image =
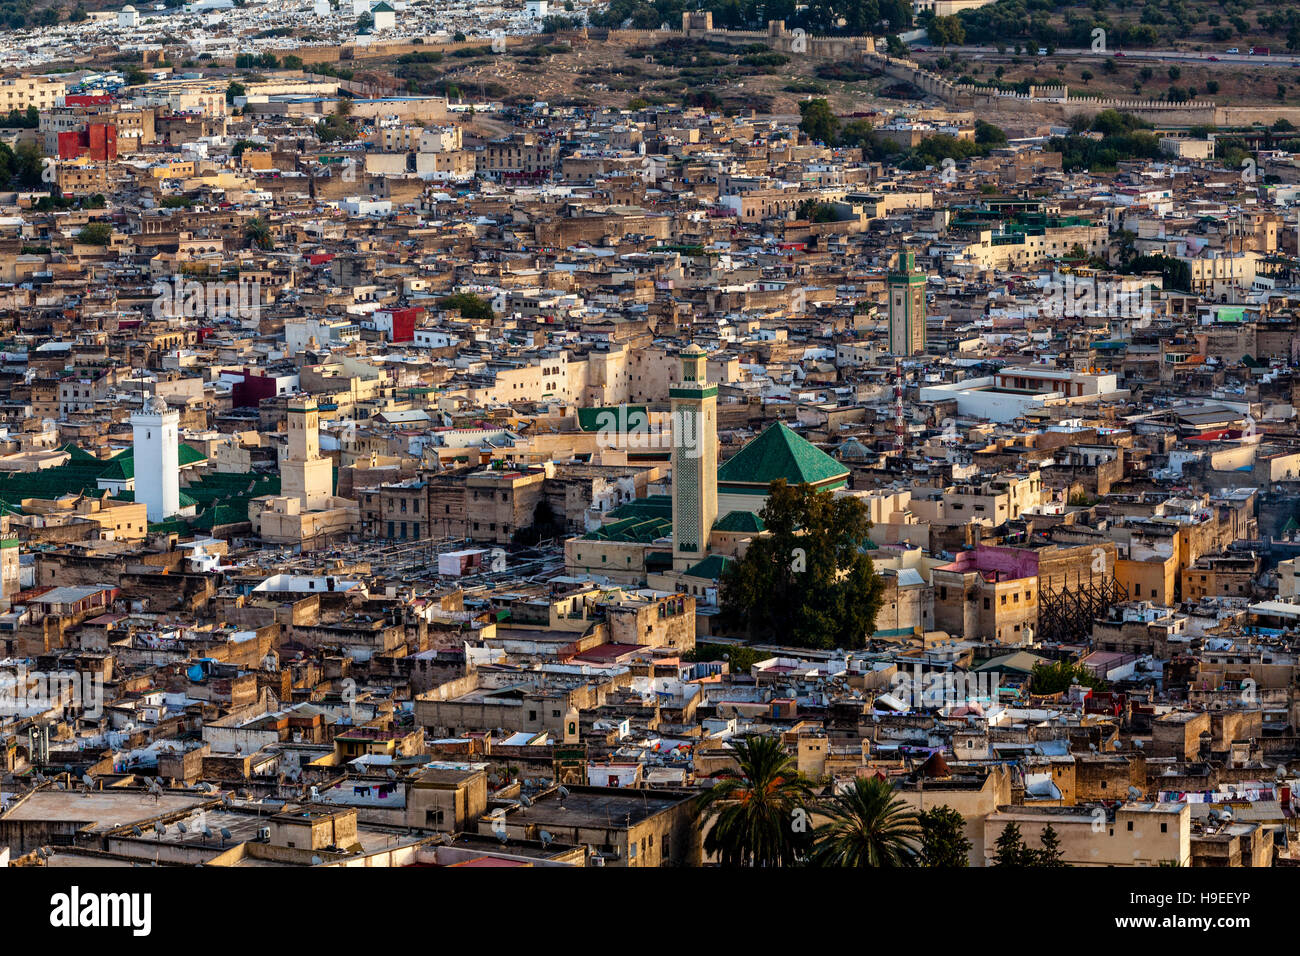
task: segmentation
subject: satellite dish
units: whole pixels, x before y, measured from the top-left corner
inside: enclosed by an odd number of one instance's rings
[[[159,838],[167,833],[166,827],[163,823],[159,822],[154,827],[155,831]]]
[[[232,835],[230,830],[226,827],[222,827],[219,832],[223,842],[228,841],[232,839]]]
[[[570,791],[564,786],[562,785],[557,788],[557,794],[560,800],[562,801],[570,796]]]
[[[542,829],[539,833],[539,837],[544,846],[549,846],[554,839],[554,836],[548,831]]]
[[[1141,799],[1143,795],[1142,791],[1135,786],[1130,786],[1128,789],[1128,793],[1130,800],[1136,801]]]
[[[187,833],[188,829],[187,825],[183,822],[177,822],[176,826],[178,831],[182,834]]]
[[[389,780],[395,780],[397,776],[396,772],[391,768],[386,769],[386,774]]]
[[[94,785],[94,779],[88,774],[83,774],[81,778],[84,785],[89,789],[93,789]]]
[[[139,837],[143,837],[143,832],[141,828],[137,825],[132,828],[133,836]]]
[[[311,865],[316,866],[323,864],[322,858],[317,855],[313,855],[311,858]]]
[[[519,803],[525,808],[529,808],[533,806],[533,802],[530,798],[525,795],[521,794],[519,798]]]

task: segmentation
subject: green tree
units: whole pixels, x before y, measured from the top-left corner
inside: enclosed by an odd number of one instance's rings
[[[1033,666],[1030,677],[1030,685],[1034,693],[1040,695],[1051,695],[1065,691],[1074,683],[1089,687],[1097,687],[1103,682],[1084,666],[1061,660],[1050,663],[1041,662]]]
[[[799,105],[801,115],[800,130],[813,140],[829,144],[834,140],[839,126],[839,120],[832,112],[826,98],[815,98],[801,101]]]
[[[923,866],[949,868],[968,867],[969,855],[973,845],[965,835],[965,820],[959,812],[945,805],[918,814],[921,837],[920,859]]]
[[[965,42],[966,35],[962,20],[955,16],[936,16],[932,18],[926,28],[927,34],[932,42],[943,48],[950,44],[959,46]]]
[[[829,818],[828,822],[818,827],[813,836],[814,845],[808,861],[813,865],[845,867],[907,867],[916,865],[921,839],[916,813],[903,801],[895,796],[894,788],[884,779],[874,776],[855,778],[849,789],[832,797],[830,801],[819,806],[818,811]]]
[[[227,104],[233,104],[236,98],[245,95],[246,91],[245,85],[236,81],[232,81],[228,84],[225,96]]]
[[[25,142],[18,145],[13,154],[13,175],[21,186],[38,187],[43,184],[45,167],[43,155],[40,148],[34,143]]]
[[[1034,866],[1049,868],[1060,868],[1065,866],[1063,859],[1063,852],[1057,832],[1049,823],[1040,836],[1040,849],[1035,856]]]
[[[975,127],[975,142],[980,145],[991,147],[1005,146],[1008,141],[1006,134],[1000,127],[982,120],[976,120]]]
[[[809,834],[807,805],[812,793],[811,783],[799,774],[793,758],[787,754],[779,737],[752,737],[732,740],[738,769],[721,771],[722,779],[699,797],[697,805],[703,822],[714,821],[704,840],[704,850],[717,855],[723,866],[769,867],[794,865]]]
[[[873,632],[883,596],[883,583],[866,551],[871,524],[866,506],[858,499],[819,492],[807,484],[791,486],[782,478],[769,485],[767,502],[760,514],[768,533],[753,540],[742,560],[728,564],[721,577],[721,614],[723,626],[796,646],[861,648]]]
[[[75,241],[80,244],[100,246],[107,246],[111,242],[112,234],[112,227],[106,223],[95,222],[86,225],[76,234]]]
[[[271,249],[273,244],[273,238],[269,224],[262,216],[255,216],[246,223],[244,233],[245,242],[250,246],[261,249]]]
[[[456,293],[438,299],[436,303],[439,309],[450,311],[454,310],[459,311],[464,318],[484,320],[490,320],[495,316],[490,304],[485,300],[471,293]]]
[[[995,843],[994,866],[1003,867],[1024,867],[1027,863],[1027,856],[1029,852],[1025,846],[1018,825],[1014,822],[1008,822]]]

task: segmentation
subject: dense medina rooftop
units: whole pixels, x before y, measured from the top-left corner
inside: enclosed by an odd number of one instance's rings
[[[791,22],[738,33],[692,11],[668,29],[628,30],[581,3],[557,24],[540,4],[303,6],[207,4],[89,11],[86,20],[0,34],[0,102],[14,109],[0,151],[0,531],[0,848],[13,866],[679,867],[861,862],[859,846],[816,829],[749,842],[744,809],[759,789],[819,823],[862,801],[891,801],[939,866],[1292,866],[1300,454],[1295,395],[1297,259],[1289,104],[1268,104],[1265,126],[1172,122],[1170,98],[1121,111],[1046,87],[986,102],[908,63],[889,37],[823,37]],[[878,859],[913,863],[918,847],[890,839]]]

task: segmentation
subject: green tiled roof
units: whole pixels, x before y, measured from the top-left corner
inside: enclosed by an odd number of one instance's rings
[[[801,437],[782,422],[777,422],[744,447],[718,470],[718,483],[744,484],[765,486],[782,477],[792,486],[802,483],[817,484],[846,478],[849,473],[842,464]]]
[[[765,530],[765,525],[756,513],[746,511],[731,511],[726,516],[715,521],[713,530],[728,532],[751,533],[757,534]]]
[[[188,489],[179,491],[178,503],[181,508],[195,507],[200,503],[188,494]],[[127,489],[114,495],[112,500],[127,502],[135,502],[135,492]]]
[[[688,576],[706,579],[718,580],[732,559],[719,555],[711,555],[687,569],[684,573]]]
[[[218,504],[203,511],[194,523],[196,528],[209,531],[216,527],[227,525],[248,523],[249,519],[246,501],[239,504]]]
[[[672,530],[671,516],[672,510],[671,499],[665,495],[655,495],[630,501],[610,511],[602,527],[583,536],[585,540],[597,540],[635,542],[648,542],[670,535]]]
[[[178,447],[178,466],[183,467],[200,463],[207,461],[207,457],[192,446],[182,442]],[[110,459],[110,461],[119,465],[127,478],[133,478],[134,446],[125,449]]]
[[[649,415],[645,405],[628,405],[622,407],[616,406],[581,408],[577,409],[577,416],[580,429],[585,432],[600,431],[606,423],[613,423],[616,427],[625,425],[632,428],[646,429],[649,425]]]

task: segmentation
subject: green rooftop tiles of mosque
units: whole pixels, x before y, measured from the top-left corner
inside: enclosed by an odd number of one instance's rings
[[[725,568],[731,563],[731,559],[722,555],[711,555],[696,564],[686,569],[685,575],[698,578],[713,580],[720,579]]]
[[[713,530],[737,533],[762,533],[765,529],[765,524],[757,514],[747,511],[731,511],[725,516],[714,522]]]
[[[611,426],[620,430],[625,426],[635,428],[646,428],[650,424],[646,405],[628,405],[626,406],[590,407],[577,409],[578,427],[585,432],[608,430]]]
[[[101,496],[100,481],[128,481],[134,478],[134,449],[129,448],[108,459],[101,459],[69,443],[60,449],[71,456],[64,464],[36,472],[0,472],[0,503],[15,513],[21,513],[19,502],[26,498],[51,499],[72,495]],[[199,513],[195,526],[203,528],[246,521],[248,501],[255,497],[279,494],[281,481],[277,474],[251,473],[210,473],[198,477],[180,492],[181,507],[198,507]],[[181,465],[196,464],[207,459],[196,449],[183,443],[179,446],[178,459]],[[124,489],[113,496],[116,501],[134,501],[134,492]]]
[[[647,543],[672,534],[672,505],[670,497],[665,495],[650,495],[645,498],[635,499],[617,507],[609,512],[600,528],[583,536],[585,540],[608,541],[619,541],[633,543]]]
[[[791,484],[807,483],[816,485],[846,478],[849,472],[842,464],[797,434],[782,422],[777,422],[746,445],[718,470],[717,479],[719,483],[767,485],[780,477]]]

